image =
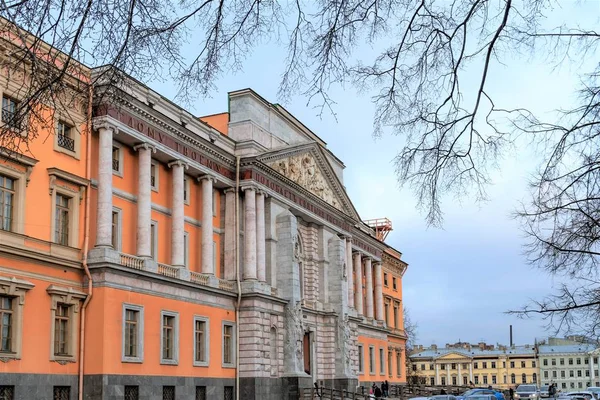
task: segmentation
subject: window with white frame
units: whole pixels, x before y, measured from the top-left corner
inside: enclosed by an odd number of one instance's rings
[[[112,168],[113,174],[123,177],[123,164],[124,150],[120,144],[116,142],[113,142],[112,153]]]
[[[153,160],[151,163],[150,177],[151,179],[151,189],[156,192],[158,192],[159,188],[159,170],[158,163]]]
[[[69,245],[70,210],[71,198],[60,193],[57,193],[55,200],[55,225],[54,242],[65,246]]]
[[[12,97],[3,94],[2,101],[2,112],[1,119],[4,125],[16,130],[21,130],[21,119],[18,114],[19,101]]]
[[[219,193],[218,189],[213,189],[213,197],[212,208],[213,216],[216,216],[217,214],[217,208],[219,204]]]
[[[222,335],[223,333],[222,342],[222,363],[224,367],[233,367],[235,362],[234,345],[234,334],[235,324],[231,322],[224,321],[222,324]]]
[[[111,241],[112,245],[115,250],[120,251],[121,249],[121,210],[117,208],[113,208],[112,215],[112,236]]]
[[[393,352],[389,350],[388,351],[388,374],[391,378],[393,374]]]
[[[56,126],[56,144],[64,153],[65,149],[67,153],[76,153],[76,150],[75,129],[73,125],[59,119]]]
[[[151,257],[156,261],[158,258],[158,236],[157,232],[158,226],[158,222],[156,221],[151,221]]]
[[[369,346],[369,373],[371,374],[375,374],[375,350],[373,346]]]
[[[402,376],[402,361],[401,352],[397,351],[399,352],[396,352],[396,366],[397,376],[400,377]]]
[[[34,287],[33,283],[16,278],[0,277],[0,290],[3,294],[0,297],[0,357],[7,359],[21,359],[21,346],[23,334],[22,325],[24,313],[24,307],[26,292]]]
[[[364,345],[360,344],[358,346],[358,373],[361,374],[364,372],[364,351],[363,346]]]
[[[189,180],[187,176],[184,176],[184,195],[183,193],[184,200],[184,204],[189,205],[190,203],[190,199],[191,195],[190,190],[191,185],[190,184],[190,178]]]
[[[383,348],[379,348],[379,353],[380,369],[380,373],[381,375],[385,375],[385,363],[384,350]]]
[[[143,306],[128,304],[123,304],[123,309],[122,316],[123,320],[122,329],[122,362],[143,362],[144,344],[143,338],[144,336],[144,310]]]
[[[160,363],[163,364],[178,365],[179,341],[179,315],[177,312],[165,311],[161,311],[161,358]]]
[[[186,268],[189,268],[189,234],[188,232],[184,232],[184,264]]]
[[[0,229],[7,231],[12,231],[13,227],[14,213],[13,209],[15,204],[15,197],[16,192],[15,187],[15,179],[11,177],[3,175],[0,175]]]
[[[194,316],[194,366],[209,366],[209,345],[210,341],[209,336],[209,322],[208,318],[199,316]]]
[[[51,298],[51,320],[52,324],[51,329],[51,360],[60,362],[67,361],[75,361],[78,341],[79,312],[80,302],[85,299],[86,294],[74,289],[51,285],[46,290]]]

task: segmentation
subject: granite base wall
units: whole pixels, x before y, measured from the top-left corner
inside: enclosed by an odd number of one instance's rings
[[[5,386],[14,386],[14,400],[48,400],[53,398],[54,386],[66,386],[70,387],[70,400],[76,400],[78,396],[78,375],[29,374],[9,373],[2,373],[0,376],[0,385]]]
[[[296,400],[300,399],[300,393],[302,388],[309,388],[313,385],[311,377],[283,377],[281,378],[240,378],[240,399],[247,400]]]
[[[196,390],[196,386],[206,386],[206,399],[217,400],[224,399],[224,390],[225,386],[230,386],[235,388],[235,379],[219,378],[193,377],[161,376],[114,375],[86,375],[84,378],[84,400],[122,400],[124,397],[124,386],[139,386],[139,398],[145,400],[162,400],[162,394],[163,386],[175,386],[176,400],[195,400]]]

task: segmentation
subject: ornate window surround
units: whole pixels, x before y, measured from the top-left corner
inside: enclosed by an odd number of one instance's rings
[[[22,329],[24,310],[25,296],[28,291],[35,287],[33,283],[13,277],[0,277],[0,295],[13,297],[15,301],[13,312],[14,321],[13,319],[12,336],[13,340],[11,353],[0,353],[0,361],[5,362],[17,359],[21,359],[23,329]]]
[[[63,365],[67,363],[76,361],[76,351],[78,348],[78,329],[76,329],[79,325],[79,310],[80,302],[86,298],[87,294],[69,287],[68,288],[55,285],[50,285],[46,290],[51,298],[51,318],[50,343],[50,360]],[[55,322],[57,305],[60,303],[69,306],[70,329],[69,336],[69,356],[54,355],[54,334],[55,330],[54,326]]]
[[[54,234],[56,229],[56,195],[60,194],[70,198],[69,209],[70,213],[69,218],[69,236],[68,245],[71,247],[78,247],[79,241],[79,213],[80,205],[89,182],[88,180],[56,168],[47,168],[50,179],[49,191],[52,197],[51,202],[52,206],[51,213],[51,242],[55,242]],[[78,186],[79,190],[74,190],[72,186]],[[64,184],[66,181],[67,185]]]

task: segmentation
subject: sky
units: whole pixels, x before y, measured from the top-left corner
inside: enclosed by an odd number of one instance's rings
[[[442,229],[427,227],[423,214],[416,209],[415,199],[409,189],[399,187],[394,174],[393,158],[401,148],[401,139],[387,134],[377,140],[372,137],[374,107],[368,94],[359,93],[351,86],[333,88],[330,94],[335,101],[335,116],[329,113],[319,114],[303,96],[294,96],[288,102],[278,98],[277,93],[285,55],[282,48],[272,44],[258,46],[237,73],[225,73],[216,83],[216,89],[209,98],[199,98],[187,109],[198,116],[227,111],[227,92],[249,87],[271,102],[279,102],[307,126],[328,143],[328,148],[346,164],[343,183],[362,219],[384,217],[391,218],[394,229],[387,238],[388,243],[403,253],[403,259],[410,264],[403,281],[404,303],[412,318],[418,325],[416,342],[423,345],[452,343],[459,341],[498,343],[509,343],[509,324],[513,326],[514,343],[529,344],[552,333],[545,328],[546,323],[538,319],[520,319],[504,312],[524,306],[532,299],[540,299],[561,281],[527,265],[521,249],[524,239],[517,222],[511,216],[519,202],[525,199],[527,181],[535,167],[535,156],[525,148],[499,162],[499,169],[492,173],[493,183],[488,189],[488,202],[478,203],[470,196],[462,199],[444,198],[443,207],[445,221]],[[520,105],[542,112],[568,105],[578,80],[573,67],[551,68],[544,59],[505,55],[505,64],[492,64],[489,89],[499,104]],[[160,82],[144,82],[171,100],[178,94],[172,81]],[[598,15],[598,3],[587,3],[575,12],[576,17]],[[558,10],[558,14],[568,14],[568,10]],[[365,53],[373,51],[365,45]]]

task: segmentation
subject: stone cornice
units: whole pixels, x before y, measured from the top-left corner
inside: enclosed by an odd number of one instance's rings
[[[407,268],[407,264],[400,260],[398,260],[388,255],[384,252],[382,256],[383,266],[384,269],[392,273],[401,277],[403,276]]]

